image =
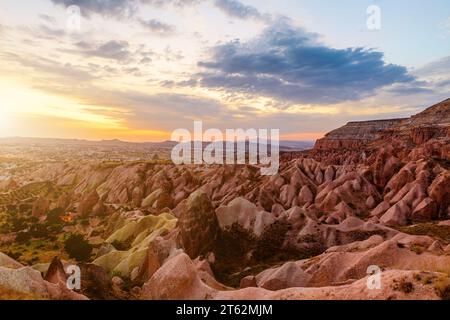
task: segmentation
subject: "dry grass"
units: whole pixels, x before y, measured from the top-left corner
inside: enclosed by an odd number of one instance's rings
[[[41,297],[35,295],[17,292],[7,289],[0,287],[0,300],[46,300]]]
[[[439,225],[435,223],[421,223],[423,224],[418,224],[406,227],[397,228],[402,232],[413,235],[425,235],[433,237],[438,239],[446,243],[450,243],[450,226]]]
[[[434,281],[434,286],[437,293],[443,300],[450,300],[450,280],[449,278],[445,278],[441,277]]]
[[[25,244],[13,243],[0,245],[0,251],[10,256],[19,262],[26,265],[31,265],[37,263],[46,263],[51,262],[54,257],[58,256],[63,259],[69,259],[63,248],[62,236],[60,236],[55,239],[32,239]]]

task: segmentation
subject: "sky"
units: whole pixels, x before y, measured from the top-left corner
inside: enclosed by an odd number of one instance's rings
[[[174,129],[185,128],[192,131],[194,120],[203,120],[204,128],[233,129],[280,129],[281,138],[292,140],[313,140],[350,121],[407,117],[450,97],[450,2],[446,0],[344,0],[62,0],[44,0],[24,1],[0,0],[0,136],[50,137],[92,139],[120,139],[130,141],[161,141],[169,139]]]

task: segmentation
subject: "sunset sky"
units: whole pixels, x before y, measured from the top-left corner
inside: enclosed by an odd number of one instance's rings
[[[42,0],[26,1],[0,0],[0,136],[50,137],[96,139],[119,139],[131,141],[157,141],[169,139],[172,131],[178,128],[193,129],[193,120],[204,120],[204,127],[220,128],[279,128],[283,139],[313,140],[349,121],[410,116],[433,104],[450,97],[450,2],[446,0],[348,0],[344,1],[324,0]],[[366,11],[371,4],[381,8],[381,30],[369,30],[365,24],[369,16]],[[80,29],[73,28],[73,12],[66,9],[71,5],[77,5],[81,10]]]

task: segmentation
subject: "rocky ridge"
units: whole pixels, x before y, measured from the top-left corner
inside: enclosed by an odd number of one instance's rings
[[[382,145],[392,144],[411,153],[420,152],[432,155],[436,155],[446,160],[450,159],[449,141],[450,133],[450,98],[433,106],[418,114],[406,119],[377,120],[373,121],[351,122],[344,126],[329,133],[324,138],[317,140],[313,153],[317,160],[338,163],[358,163],[365,160],[372,153]],[[334,150],[346,157],[340,157],[338,153],[333,157]],[[443,147],[443,150],[438,150],[438,146]],[[356,153],[355,149],[360,149]],[[360,151],[364,149],[364,154]]]

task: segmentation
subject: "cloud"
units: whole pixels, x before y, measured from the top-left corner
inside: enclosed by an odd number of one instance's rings
[[[66,36],[66,30],[43,24],[38,27],[37,33],[38,36],[49,39],[55,38],[59,38],[64,36],[65,34]]]
[[[178,50],[174,51],[170,46],[167,46],[160,55],[159,55],[161,59],[163,59],[167,61],[176,61],[184,59],[184,57],[182,53],[182,51]]]
[[[281,111],[276,113],[261,114],[258,109],[243,106],[237,110],[228,108],[224,103],[213,99],[181,93],[164,93],[153,95],[136,92],[115,92],[110,95],[102,93],[101,97],[107,97],[112,101],[104,101],[92,102],[96,104],[103,104],[127,108],[130,112],[126,117],[127,121],[131,127],[139,129],[153,129],[169,131],[179,128],[192,129],[194,120],[202,120],[205,128],[217,128],[223,130],[230,128],[280,128],[282,134],[301,132],[327,132],[340,126],[351,120],[367,120],[367,115],[352,114],[347,112],[341,112],[337,114],[313,113],[293,113]],[[411,114],[402,110],[393,109],[390,113],[380,114],[380,118],[402,117]]]
[[[155,57],[155,52],[152,50],[147,49],[146,45],[142,44],[138,49],[135,54],[136,55],[137,55],[139,62],[141,65],[145,65],[150,64],[153,60],[154,55]]]
[[[124,99],[136,106],[138,113],[148,113],[151,106],[158,107],[158,110],[153,109],[153,111],[164,111],[165,115],[172,114],[177,117],[187,119],[209,117],[214,116],[220,118],[226,108],[219,102],[212,99],[199,97],[192,95],[176,93],[165,93],[153,95],[135,93],[131,94],[125,94]]]
[[[77,95],[85,98],[83,100],[92,105],[105,105],[114,108],[128,110],[124,117],[131,128],[138,129],[172,130],[182,127],[188,127],[192,126],[194,120],[203,120],[218,126],[223,124],[232,119],[232,115],[227,107],[219,101],[209,98],[187,94],[177,93],[171,93],[149,94],[132,90],[124,91],[112,91],[99,88],[95,88],[96,95],[92,94],[92,87],[91,90],[84,89]]]
[[[413,75],[417,77],[422,79],[426,79],[429,88],[432,88],[435,93],[439,91],[441,93],[450,96],[450,56],[446,57],[430,63],[421,68],[418,69],[413,72]]]
[[[87,42],[83,41],[76,43],[76,46],[83,55],[87,56],[104,58],[114,60],[121,61],[125,61],[130,57],[131,53],[129,50],[129,42],[125,41],[112,40],[98,45],[93,45]]]
[[[186,6],[197,5],[205,0],[49,0],[54,4],[66,7],[74,5],[80,7],[81,14],[89,18],[93,14],[98,14],[106,17],[127,18],[135,16],[138,12],[141,4],[160,8],[170,5],[181,8]]]
[[[171,3],[174,6],[181,7],[201,2],[203,0],[173,0],[169,1],[155,0],[51,0],[54,4],[66,7],[74,5],[79,7],[82,15],[89,18],[94,14],[98,14],[104,17],[113,17],[121,19],[132,18],[139,24],[146,29],[160,35],[172,35],[175,31],[175,26],[168,24],[156,19],[145,20],[137,17],[141,4],[148,5],[155,7],[164,7]],[[41,14],[41,19],[47,21],[49,17]]]
[[[436,91],[423,85],[412,86],[408,85],[401,85],[399,86],[395,86],[387,91],[396,95],[401,96],[411,95],[424,94],[432,94]]]
[[[141,3],[145,4],[150,5],[157,8],[166,7],[169,5],[176,7],[180,7],[180,8],[188,6],[196,5],[204,1],[205,0],[141,0]]]
[[[108,17],[128,17],[132,16],[136,13],[138,9],[139,1],[135,0],[51,0],[54,4],[59,5],[66,7],[74,5],[80,7],[81,14],[88,17],[95,13]]]
[[[320,43],[317,34],[309,33],[302,28],[294,27],[288,19],[280,19],[269,27],[256,39],[243,43],[238,40],[216,46],[211,49],[211,59],[197,63],[206,70],[198,75],[201,85],[205,87],[228,91],[233,91],[251,95],[261,95],[292,102],[324,104],[355,100],[374,94],[377,89],[397,83],[407,83],[416,80],[408,72],[406,68],[402,66],[385,63],[383,53],[369,49],[359,48],[335,49]]]
[[[436,86],[440,88],[450,87],[450,79],[446,79],[448,80],[443,80],[436,83]]]
[[[442,76],[446,78],[450,78],[450,56],[438,60],[430,63],[421,68],[414,71],[414,74],[420,77],[429,77]]]
[[[26,55],[19,55],[12,53],[5,52],[0,54],[3,60],[8,61],[11,63],[17,63],[24,67],[33,70],[33,72],[26,72],[32,76],[36,83],[36,87],[45,86],[57,88],[69,88],[74,89],[77,85],[81,86],[88,83],[96,78],[88,67],[69,63],[64,63],[54,60],[32,54]]]
[[[214,0],[214,5],[226,14],[232,17],[235,17],[241,19],[254,19],[261,20],[268,19],[268,17],[260,13],[256,8],[252,6],[246,5],[237,0]]]
[[[149,30],[154,33],[161,35],[170,35],[174,33],[176,28],[172,25],[162,22],[156,19],[145,20],[141,19],[142,20],[139,20],[140,25],[144,27],[145,29]]]
[[[56,24],[56,19],[53,17],[46,14],[41,14],[37,17],[43,21],[49,24],[53,24],[52,25]]]
[[[185,80],[179,81],[167,80],[161,81],[160,80],[159,85],[166,88],[183,87],[193,87],[197,86],[197,80],[193,79],[188,79],[190,80]]]

